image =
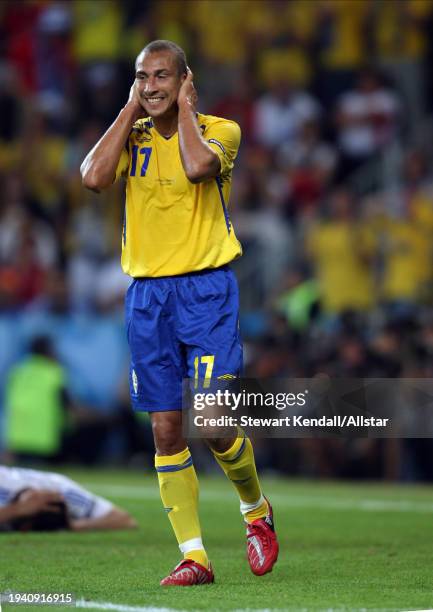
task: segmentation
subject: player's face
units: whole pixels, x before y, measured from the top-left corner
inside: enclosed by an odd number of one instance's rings
[[[180,75],[178,69],[175,57],[170,51],[157,52],[141,54],[137,59],[136,64],[136,78],[138,93],[140,98],[140,102],[148,115],[154,118],[160,117],[172,111],[176,107],[178,94],[181,85],[186,75]]]

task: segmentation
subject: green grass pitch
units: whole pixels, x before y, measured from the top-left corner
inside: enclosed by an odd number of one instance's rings
[[[59,593],[73,593],[76,597],[87,601],[87,609],[98,609],[91,602],[113,605],[112,610],[129,612],[128,606],[156,612],[161,609],[174,610],[412,610],[433,608],[433,496],[431,487],[394,486],[378,484],[344,484],[268,479],[262,479],[263,489],[273,503],[280,542],[280,558],[272,573],[262,577],[252,575],[246,561],[244,528],[239,514],[237,497],[223,477],[201,478],[201,515],[204,540],[215,570],[216,584],[203,587],[161,589],[159,582],[181,558],[160,502],[155,474],[112,471],[73,471],[70,475],[95,492],[108,497],[131,512],[140,522],[139,531],[119,532],[40,534],[1,534],[0,539],[0,591]],[[72,609],[58,606],[14,606],[3,603],[3,610],[40,612]]]

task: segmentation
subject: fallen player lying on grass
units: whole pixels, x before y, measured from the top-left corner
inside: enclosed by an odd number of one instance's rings
[[[109,501],[88,491],[69,478],[60,474],[13,467],[0,466],[0,531],[51,531],[63,529],[78,531],[109,529],[109,530],[136,528],[138,523],[124,510],[114,505]]]

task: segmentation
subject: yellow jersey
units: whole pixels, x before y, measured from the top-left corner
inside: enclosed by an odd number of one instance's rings
[[[340,313],[349,309],[360,311],[372,308],[375,300],[375,293],[374,280],[369,260],[374,254],[375,245],[373,236],[366,227],[339,220],[334,220],[327,222],[322,222],[310,230],[307,240],[308,248],[316,269],[316,274],[319,284],[322,304],[325,311],[332,313]]]
[[[126,177],[126,194],[125,215],[122,236],[122,269],[134,278],[170,276],[219,267],[242,255],[241,246],[235,235],[227,209],[230,195],[233,164],[240,144],[240,129],[236,122],[198,113],[197,118],[203,137],[217,154],[221,164],[220,174],[215,178],[194,185],[187,178],[181,161],[177,132],[168,139],[158,133],[151,118],[141,119],[134,125],[120,158],[116,173],[116,180],[121,176]]]

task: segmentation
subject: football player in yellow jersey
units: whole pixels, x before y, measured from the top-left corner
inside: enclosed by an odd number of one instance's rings
[[[84,186],[97,191],[107,188],[122,175],[126,180],[126,206],[122,240],[122,267],[134,279],[126,296],[126,324],[131,353],[130,390],[134,409],[150,412],[156,449],[155,464],[163,503],[185,559],[160,584],[186,586],[214,582],[214,574],[203,545],[198,514],[198,483],[191,456],[182,431],[182,378],[214,379],[240,376],[242,364],[242,347],[238,327],[238,290],[236,280],[227,264],[242,253],[227,211],[233,165],[240,142],[240,129],[233,121],[196,113],[197,96],[183,50],[171,41],[154,41],[146,46],[136,59],[136,76],[128,101],[112,125],[83,161],[81,169]],[[279,555],[271,508],[259,485],[251,441],[240,430],[228,438],[206,440],[216,459],[237,490],[247,529],[247,551],[251,570],[258,576],[270,571]]]

